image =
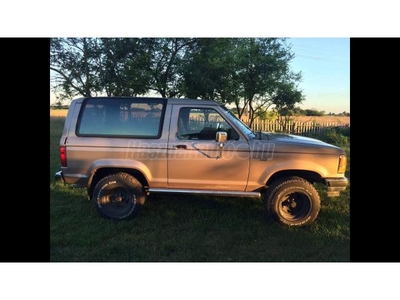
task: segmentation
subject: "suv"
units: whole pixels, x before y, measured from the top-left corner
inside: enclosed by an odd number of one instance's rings
[[[282,224],[292,226],[302,226],[310,224],[316,219],[320,209],[320,197],[313,184],[324,183],[328,197],[338,196],[347,187],[348,181],[344,175],[347,161],[344,149],[318,140],[294,135],[252,131],[224,106],[214,101],[206,100],[137,97],[87,97],[73,100],[70,105],[60,141],[61,170],[55,174],[55,180],[86,188],[88,196],[101,216],[116,220],[130,219],[137,215],[150,193],[179,193],[242,197],[262,197],[267,218]]]

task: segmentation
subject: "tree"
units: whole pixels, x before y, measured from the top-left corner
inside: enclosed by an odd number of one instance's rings
[[[316,109],[305,109],[304,111],[304,115],[309,116],[323,116],[325,115],[325,111],[319,111]]]
[[[279,85],[285,82],[295,82],[301,80],[301,73],[293,73],[290,69],[289,62],[294,56],[289,46],[285,44],[285,39],[269,38],[248,38],[237,40],[237,57],[235,61],[237,65],[237,69],[235,73],[235,80],[240,87],[239,96],[235,103],[240,118],[247,109],[249,116],[248,115],[250,127],[255,119],[274,104],[273,98],[274,94],[279,90]]]
[[[152,62],[151,66],[152,78],[150,88],[151,89],[157,92],[163,97],[179,97],[182,93],[181,89],[183,77],[182,76],[182,64],[185,54],[194,42],[196,40],[192,38],[161,38],[155,39],[149,50],[152,54]]]
[[[292,82],[285,82],[278,84],[277,88],[272,97],[272,102],[275,106],[275,110],[277,111],[278,115],[278,121],[283,127],[285,132],[289,132],[288,124],[295,108],[295,105],[303,101],[303,97],[302,92],[298,90],[296,85]]]
[[[60,100],[69,99],[75,96],[93,96],[102,91],[102,87],[99,81],[99,70],[94,63],[100,59],[100,48],[98,39],[84,38],[56,38],[50,40],[50,51],[51,89],[59,95]]]
[[[300,80],[302,73],[290,73],[289,62],[293,57],[289,47],[284,43],[285,39],[265,38],[207,38],[205,39],[197,39],[185,58],[184,65],[183,94],[190,98],[214,99],[223,103],[234,104],[239,119],[245,114],[249,114],[250,126],[255,118],[265,115],[266,111],[273,105],[272,99],[273,93],[277,88],[278,82]]]
[[[183,78],[182,91],[185,96],[189,98],[195,98],[217,100],[223,103],[227,102],[231,102],[229,96],[229,87],[232,82],[232,75],[235,71],[233,67],[234,66],[233,51],[233,39],[227,38],[199,38],[194,41],[190,50],[186,52],[183,63]]]
[[[108,96],[116,95],[123,96],[134,96],[147,93],[150,88],[150,84],[152,76],[151,69],[151,54],[148,50],[152,43],[152,39],[128,38],[101,38],[102,57],[99,72],[101,85]]]
[[[131,96],[146,94],[152,89],[163,97],[180,97],[212,99],[228,104],[234,104],[239,118],[248,113],[251,126],[255,118],[265,115],[267,111],[281,95],[279,90],[286,84],[295,85],[301,78],[301,73],[292,73],[288,64],[294,55],[284,39],[270,38],[105,38],[98,39],[78,38],[66,38],[64,39],[51,39],[50,55],[51,87],[62,99],[71,98],[77,95],[86,96],[95,96],[99,94]]]

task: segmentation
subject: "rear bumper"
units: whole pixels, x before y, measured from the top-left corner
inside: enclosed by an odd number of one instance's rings
[[[345,190],[348,185],[348,179],[345,177],[341,177],[343,178],[329,178],[325,179],[325,183],[327,188],[327,196],[330,197],[335,197],[340,195],[340,192]]]
[[[59,171],[55,173],[55,181],[58,182],[65,182],[62,172],[63,171]]]

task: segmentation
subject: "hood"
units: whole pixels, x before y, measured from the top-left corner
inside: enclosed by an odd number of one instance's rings
[[[280,133],[261,132],[259,136],[259,141],[274,144],[275,151],[290,152],[316,153],[345,153],[341,148],[314,138],[305,137],[297,135]]]

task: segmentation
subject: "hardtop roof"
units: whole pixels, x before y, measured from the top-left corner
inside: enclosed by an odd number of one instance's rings
[[[184,98],[174,98],[152,97],[146,97],[138,96],[140,97],[126,96],[98,96],[94,97],[84,97],[73,99],[78,102],[82,102],[85,99],[91,98],[96,99],[119,99],[123,98],[128,99],[139,99],[144,100],[149,99],[163,99],[167,101],[168,103],[173,104],[196,105],[221,105],[217,101],[211,100],[196,99]]]

